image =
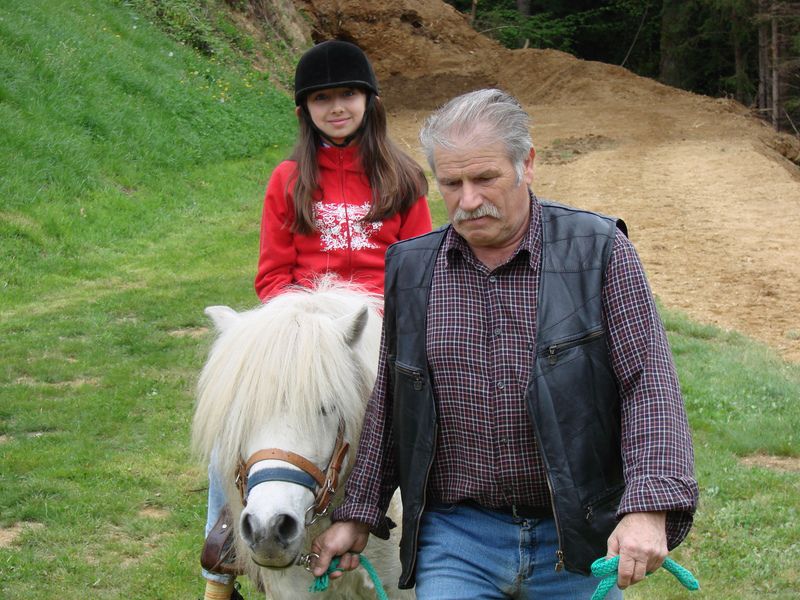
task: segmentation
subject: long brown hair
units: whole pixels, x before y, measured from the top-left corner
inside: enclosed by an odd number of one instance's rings
[[[364,221],[379,221],[408,210],[420,196],[427,194],[428,185],[422,168],[388,138],[386,112],[380,98],[368,91],[367,104],[364,115],[365,125],[354,142],[358,144],[358,155],[372,192],[371,208],[364,217]],[[313,203],[318,192],[318,174],[317,153],[321,140],[306,109],[304,100],[300,110],[298,139],[290,158],[296,162],[297,174],[293,191],[294,211],[295,217],[292,229],[295,233],[308,234],[316,230],[313,211]]]

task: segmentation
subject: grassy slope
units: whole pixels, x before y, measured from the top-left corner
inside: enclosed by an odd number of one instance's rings
[[[201,309],[216,302],[250,307],[256,300],[252,287],[261,196],[271,165],[286,153],[294,135],[293,103],[254,72],[202,56],[166,37],[126,7],[100,1],[20,2],[0,12],[0,153],[1,182],[0,362],[0,526],[29,521],[45,527],[26,532],[19,546],[0,550],[0,596],[4,598],[188,598],[197,588],[197,555],[203,522],[204,479],[186,452],[193,388],[208,340],[192,335],[206,324]]]
[[[34,522],[11,548],[0,548],[0,598],[192,598],[200,595],[197,560],[205,509],[204,475],[187,454],[193,383],[208,344],[202,308],[221,302],[241,308],[255,304],[252,288],[261,193],[272,164],[286,153],[293,134],[292,103],[245,66],[202,56],[164,36],[124,4],[98,0],[26,1],[0,11],[0,428],[0,527]],[[703,503],[690,539],[674,555],[700,577],[705,598],[791,598],[798,589],[800,477],[741,465],[736,455],[763,452],[798,456],[800,371],[743,338],[692,324],[675,314],[665,314],[694,430]],[[663,572],[629,595],[636,598],[680,598],[688,596]]]

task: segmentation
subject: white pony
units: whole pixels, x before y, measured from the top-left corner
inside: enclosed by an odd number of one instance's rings
[[[313,576],[297,565],[310,551],[310,541],[330,523],[325,505],[328,487],[337,488],[331,495],[334,506],[341,501],[344,481],[353,462],[366,404],[375,379],[381,328],[380,299],[347,285],[324,278],[313,290],[290,290],[256,309],[240,313],[222,305],[205,309],[219,332],[200,377],[192,431],[194,448],[208,461],[215,456],[236,527],[237,554],[248,567],[248,575],[265,589],[268,598],[282,599],[323,598],[375,598],[375,591],[361,568],[332,582],[326,594],[308,592]],[[387,542],[372,536],[364,553],[373,564],[391,598],[414,598],[413,593],[396,589],[400,571],[398,547],[399,534],[396,528]],[[400,504],[395,500],[388,516],[400,523]],[[335,479],[339,469],[342,473],[337,487]]]

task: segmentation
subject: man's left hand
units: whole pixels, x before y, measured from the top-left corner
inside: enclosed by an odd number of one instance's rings
[[[627,513],[621,520],[608,539],[608,548],[607,559],[620,555],[617,584],[621,590],[644,579],[647,574],[655,571],[661,566],[668,553],[666,534],[666,512]]]

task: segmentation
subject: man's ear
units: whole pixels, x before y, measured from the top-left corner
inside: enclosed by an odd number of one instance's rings
[[[524,162],[524,180],[528,186],[533,182],[534,161],[535,157],[535,149],[531,147],[529,155]]]

